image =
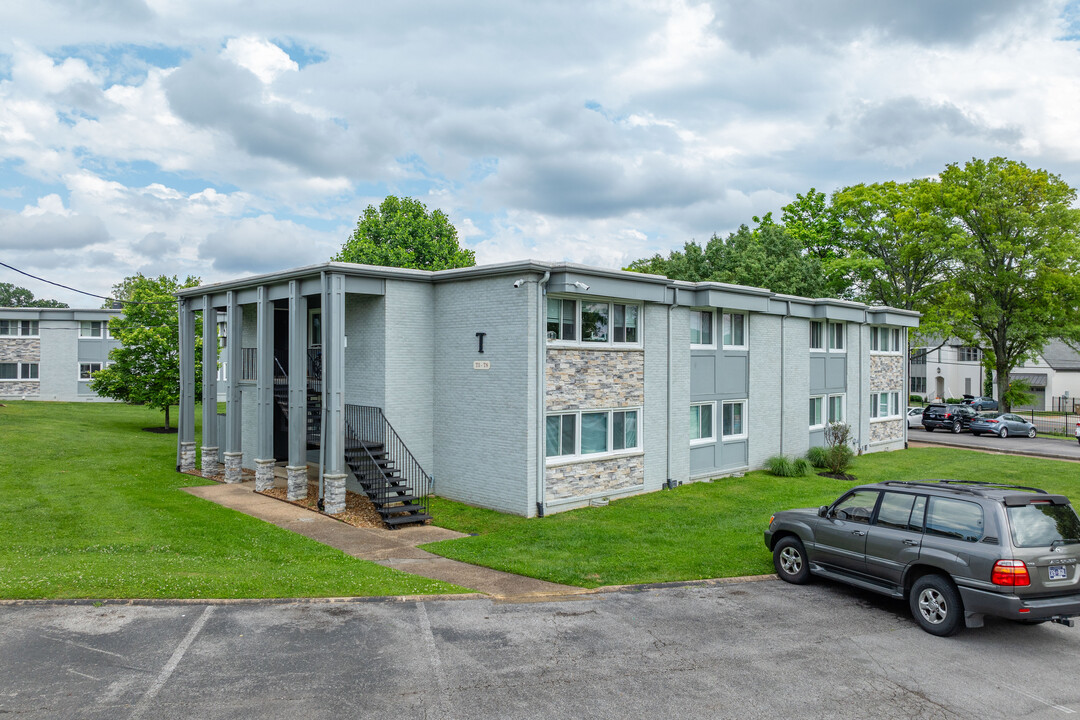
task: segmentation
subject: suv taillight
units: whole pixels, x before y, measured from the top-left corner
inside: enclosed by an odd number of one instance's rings
[[[998,560],[995,564],[992,570],[991,580],[993,584],[1001,586],[1011,586],[1022,587],[1030,585],[1030,578],[1026,564],[1022,561],[1018,560]]]

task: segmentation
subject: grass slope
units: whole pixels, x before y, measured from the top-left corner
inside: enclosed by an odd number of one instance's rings
[[[461,588],[375,565],[258,520],[188,495],[179,488],[211,482],[175,472],[176,436],[141,432],[142,427],[161,426],[161,414],[144,408],[110,404],[11,402],[0,408],[0,576],[0,598],[217,598],[388,595],[462,592]]]
[[[853,484],[817,476],[780,478],[758,471],[741,478],[729,478],[618,500],[603,508],[588,508],[532,519],[505,515],[437,498],[432,507],[436,524],[479,536],[424,545],[424,549],[454,559],[547,580],[586,587],[773,573],[771,557],[761,538],[770,515],[777,510],[829,504]],[[943,448],[923,448],[861,456],[850,470],[863,482],[941,478],[993,481],[1036,486],[1080,500],[1080,466],[1074,463]]]

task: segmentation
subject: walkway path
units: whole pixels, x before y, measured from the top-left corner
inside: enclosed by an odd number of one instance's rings
[[[347,554],[406,572],[451,583],[479,591],[495,598],[522,600],[588,593],[587,589],[563,585],[486,568],[444,558],[419,549],[417,545],[440,540],[465,537],[464,534],[430,525],[392,530],[357,528],[321,514],[254,492],[254,483],[247,482],[236,484],[218,484],[185,488],[186,492],[292,531],[341,550]]]

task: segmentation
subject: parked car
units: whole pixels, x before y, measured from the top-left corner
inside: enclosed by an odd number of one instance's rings
[[[997,401],[994,398],[986,396],[969,398],[965,395],[964,404],[971,406],[975,411],[995,411],[999,409]]]
[[[968,428],[971,421],[977,414],[970,406],[959,404],[947,404],[935,403],[927,406],[922,415],[921,423],[926,431],[930,431],[941,428],[956,433]]]
[[[921,425],[922,420],[923,408],[918,406],[911,406],[907,408],[907,414],[906,416],[908,429]]]
[[[1010,435],[1025,435],[1030,438],[1035,438],[1037,432],[1034,424],[1020,416],[1012,413],[999,413],[995,412],[981,414],[972,419],[969,426],[971,433],[976,436],[986,433],[992,433],[1004,438]]]
[[[1080,422],[1077,422],[1075,431],[1074,432],[1076,438],[1080,441]]]
[[[816,575],[907,601],[917,623],[928,633],[947,637],[963,627],[980,627],[986,615],[1033,623],[1052,621],[1071,627],[1080,610],[1080,520],[1066,496],[1049,494],[1036,488],[985,482],[929,480],[925,481],[891,481],[855,487],[827,506],[778,512],[771,517],[763,540],[773,555],[775,569],[780,579],[799,585]]]

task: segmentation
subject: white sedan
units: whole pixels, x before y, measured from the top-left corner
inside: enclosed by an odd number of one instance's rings
[[[909,406],[906,415],[908,428],[922,427],[922,416],[924,408],[913,406]]]

